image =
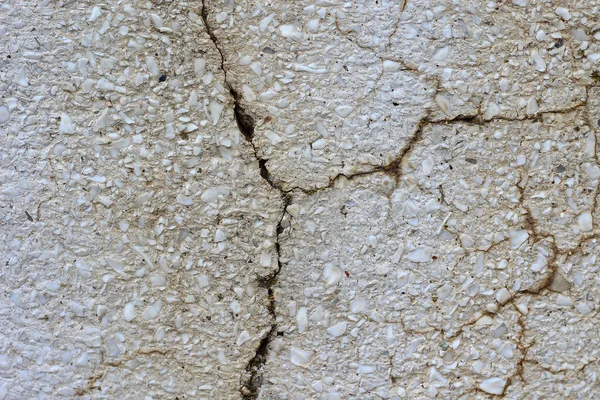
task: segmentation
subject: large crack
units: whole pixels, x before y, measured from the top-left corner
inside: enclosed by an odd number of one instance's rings
[[[582,109],[587,112],[589,87],[594,85],[585,86],[586,94],[584,101],[563,109],[544,111],[531,115],[516,117],[496,116],[490,119],[482,119],[481,110],[474,114],[466,115],[461,114],[447,119],[431,119],[428,113],[418,123],[413,134],[394,159],[389,164],[374,166],[369,170],[350,174],[340,173],[330,179],[326,186],[308,189],[300,187],[293,187],[287,190],[273,177],[267,166],[269,160],[261,157],[258,149],[254,142],[255,126],[254,116],[244,108],[240,95],[228,79],[224,52],[219,41],[208,22],[208,10],[203,0],[201,14],[207,33],[220,55],[225,84],[233,101],[233,111],[238,129],[252,147],[254,156],[258,163],[260,175],[271,187],[279,192],[283,203],[283,209],[277,224],[275,247],[277,255],[277,269],[268,275],[258,278],[258,283],[267,290],[269,302],[267,307],[272,320],[271,328],[261,339],[255,353],[246,366],[245,370],[249,376],[241,385],[240,392],[244,400],[255,400],[259,396],[263,381],[263,369],[268,357],[269,345],[277,333],[274,287],[283,266],[281,260],[280,234],[284,231],[283,223],[287,208],[292,199],[291,192],[299,190],[308,195],[334,187],[337,181],[343,178],[348,180],[377,173],[383,173],[394,178],[397,186],[402,176],[403,164],[416,145],[423,137],[423,131],[426,126],[447,125],[458,123],[464,123],[483,126],[497,120],[513,121],[536,120],[547,114],[566,114]],[[528,208],[524,206],[524,188],[519,187],[520,195],[519,202],[525,211],[523,222],[535,243],[548,239],[552,248],[552,256],[547,265],[548,271],[534,286],[515,292],[508,301],[502,304],[494,311],[485,310],[463,325],[454,334],[445,337],[451,339],[456,338],[464,333],[464,329],[476,323],[478,319],[485,315],[492,317],[499,314],[505,306],[512,305],[518,311],[515,301],[524,296],[536,296],[556,291],[553,286],[557,279],[564,279],[558,270],[557,259],[559,255],[571,255],[586,241],[600,235],[596,233],[584,237],[572,248],[562,251],[558,249],[553,235],[539,232],[536,221]],[[527,330],[524,315],[520,315],[518,323],[521,329],[518,347],[522,350],[524,356],[517,362],[514,373],[507,378],[507,383],[501,396],[504,396],[516,377],[524,381],[523,363],[535,361],[527,358],[527,352],[532,343],[527,347],[521,342]],[[600,184],[593,202],[600,193]]]
[[[333,187],[337,181],[343,178],[350,180],[359,177],[379,173],[383,173],[393,177],[397,183],[402,174],[401,168],[404,161],[414,148],[417,143],[423,138],[423,129],[428,126],[442,126],[460,123],[482,126],[498,121],[534,121],[545,115],[556,114],[565,114],[570,113],[585,107],[588,103],[584,101],[571,107],[559,110],[539,112],[535,114],[517,118],[499,117],[497,116],[490,119],[483,119],[480,113],[464,115],[460,114],[452,118],[444,119],[431,119],[429,114],[426,114],[418,123],[413,134],[392,161],[384,165],[377,165],[368,170],[351,174],[341,173],[330,179],[328,184],[324,186],[308,189],[298,187],[294,187],[289,190],[281,190],[286,193],[296,190],[300,190],[306,194],[312,194],[318,191],[326,190]]]
[[[206,0],[202,0],[201,17],[205,26],[207,33],[221,57],[221,69],[224,75],[224,82],[233,101],[233,112],[237,126],[240,132],[252,147],[254,157],[258,163],[260,176],[266,181],[268,185],[279,192],[283,203],[283,209],[276,228],[276,235],[275,248],[277,256],[277,269],[269,275],[257,278],[259,285],[267,289],[268,297],[268,303],[267,307],[272,320],[270,329],[262,338],[253,356],[246,365],[245,370],[249,377],[241,383],[240,392],[244,400],[255,400],[259,396],[263,381],[263,369],[268,357],[269,346],[277,330],[274,286],[277,282],[277,278],[283,267],[281,260],[279,237],[283,230],[282,223],[286,213],[287,207],[291,202],[291,194],[283,189],[273,178],[267,167],[268,160],[260,157],[258,150],[253,141],[255,129],[255,117],[246,110],[241,102],[241,96],[228,79],[225,64],[225,55],[219,41],[208,22],[208,11],[206,5]]]
[[[568,257],[576,253],[586,241],[600,237],[600,232],[596,231],[583,237],[572,247],[562,250],[558,248],[554,235],[540,231],[537,220],[532,216],[530,209],[524,203],[525,186],[517,186],[520,192],[519,203],[524,210],[523,223],[530,235],[533,244],[544,241],[548,241],[552,254],[547,263],[547,271],[534,285],[511,294],[511,298],[507,302],[497,304],[497,309],[493,311],[487,310],[476,312],[474,318],[459,327],[455,333],[445,338],[449,340],[454,340],[463,334],[466,328],[476,324],[478,320],[484,316],[493,318],[500,313],[507,306],[511,305],[519,314],[518,323],[520,330],[517,347],[523,353],[515,365],[513,373],[506,378],[506,384],[500,397],[505,397],[509,388],[513,385],[517,377],[524,383],[524,363],[540,363],[536,360],[528,358],[528,350],[535,343],[533,342],[526,346],[523,342],[527,330],[526,317],[515,303],[521,298],[528,296],[543,296],[553,292],[560,293],[564,291],[564,285],[571,285],[562,275],[559,270],[558,260],[560,256]],[[581,368],[579,372],[585,368],[586,364]]]

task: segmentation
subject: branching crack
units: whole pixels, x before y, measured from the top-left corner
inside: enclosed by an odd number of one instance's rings
[[[255,128],[255,117],[244,106],[240,95],[229,80],[225,63],[226,58],[220,42],[208,22],[207,0],[203,0],[201,14],[207,33],[221,57],[221,69],[224,75],[224,82],[233,101],[233,113],[239,130],[252,147],[254,156],[258,163],[260,176],[274,189],[280,193],[283,205],[282,212],[277,224],[275,248],[277,255],[277,268],[268,275],[258,278],[258,284],[268,291],[268,310],[272,320],[271,327],[261,339],[253,357],[249,361],[245,369],[249,376],[241,385],[240,392],[244,400],[255,400],[259,396],[263,381],[263,367],[267,361],[270,343],[277,334],[277,326],[274,288],[283,266],[281,259],[280,235],[285,231],[284,219],[292,199],[291,192],[298,189],[308,195],[334,187],[335,183],[342,178],[351,180],[357,177],[380,173],[393,177],[397,187],[403,174],[403,165],[415,147],[423,138],[423,131],[426,126],[447,125],[457,123],[463,123],[482,126],[497,120],[516,121],[532,120],[536,121],[546,114],[565,114],[577,111],[583,108],[586,112],[588,89],[586,86],[586,97],[584,101],[567,108],[518,117],[496,116],[490,119],[484,119],[481,113],[481,103],[476,114],[462,114],[446,119],[432,119],[429,112],[421,119],[415,128],[414,133],[400,150],[396,158],[387,164],[375,166],[368,170],[352,174],[340,173],[330,179],[326,186],[308,189],[299,187],[284,190],[281,184],[270,172],[267,165],[269,160],[262,157],[254,142]],[[571,254],[579,249],[584,241],[597,237],[600,233],[594,233],[585,237],[572,248],[560,251],[553,236],[539,231],[537,223],[530,210],[524,203],[526,180],[523,186],[518,185],[520,206],[524,210],[522,223],[530,235],[533,243],[547,240],[551,249],[552,254],[547,263],[547,272],[532,286],[514,293],[510,299],[493,311],[485,310],[476,313],[475,317],[464,324],[455,332],[449,335],[442,331],[446,339],[455,339],[464,333],[466,328],[475,324],[483,316],[495,317],[506,305],[512,305],[520,312],[516,302],[520,297],[542,295],[550,291],[558,291],[556,287],[565,285],[566,279],[559,273],[557,257]],[[524,363],[538,363],[527,357],[528,351],[533,344],[523,344],[527,327],[525,315],[520,315],[518,321],[520,328],[518,347],[523,354],[515,367],[514,373],[508,379],[502,395],[503,397],[517,376],[524,382]],[[416,68],[402,62],[403,70],[418,72]],[[600,183],[594,197],[594,206],[600,193]],[[336,18],[336,28],[344,35],[351,33],[342,31]],[[486,250],[476,250],[487,252],[497,244],[493,244]],[[405,8],[408,1],[404,0],[401,13]],[[393,366],[393,355],[390,359],[391,370]],[[388,40],[396,33],[397,25]],[[591,119],[586,115],[589,124]],[[393,383],[395,378],[390,375]],[[363,47],[354,41],[358,47]],[[473,389],[478,392],[478,388]]]

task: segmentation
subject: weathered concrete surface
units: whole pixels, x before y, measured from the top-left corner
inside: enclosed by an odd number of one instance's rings
[[[0,400],[33,398],[258,399],[585,398],[600,397],[597,381],[600,344],[598,313],[598,136],[600,43],[599,6],[595,1],[520,0],[492,1],[284,1],[94,2],[13,0],[0,4],[0,219],[2,223],[0,247]]]

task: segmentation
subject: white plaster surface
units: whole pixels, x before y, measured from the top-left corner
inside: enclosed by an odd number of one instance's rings
[[[587,0],[458,0],[140,1],[6,0],[0,6],[0,399],[473,399],[588,399],[600,397],[598,382],[600,352],[598,238],[600,168],[597,145],[600,110],[600,3]]]

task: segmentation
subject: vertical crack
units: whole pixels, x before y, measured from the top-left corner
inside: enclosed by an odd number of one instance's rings
[[[276,319],[275,298],[274,287],[277,282],[277,278],[282,269],[283,265],[281,261],[281,249],[279,239],[284,230],[283,223],[287,207],[291,201],[291,196],[287,194],[282,195],[283,201],[283,212],[278,222],[276,229],[276,238],[275,247],[277,255],[277,269],[269,275],[258,278],[259,285],[267,289],[269,303],[267,307],[272,320],[272,324],[268,333],[262,338],[254,356],[250,360],[244,370],[251,375],[242,385],[240,391],[244,400],[254,400],[258,398],[263,381],[263,373],[262,369],[267,360],[268,352],[270,343],[276,333],[277,327]]]
[[[271,340],[275,336],[277,328],[276,318],[274,286],[277,282],[277,277],[282,270],[281,251],[279,240],[280,235],[284,230],[282,224],[286,213],[287,207],[291,202],[291,195],[286,191],[274,180],[267,167],[268,160],[260,157],[257,148],[253,142],[255,130],[255,118],[243,106],[241,102],[241,96],[229,81],[225,64],[225,56],[219,41],[208,22],[208,11],[206,5],[206,0],[203,0],[201,14],[207,33],[220,55],[221,61],[220,67],[224,75],[224,82],[233,101],[233,111],[237,126],[248,143],[252,146],[254,157],[258,162],[260,176],[274,189],[278,190],[283,201],[283,209],[277,224],[275,247],[277,255],[277,269],[267,276],[257,278],[259,285],[267,289],[268,299],[268,311],[272,321],[270,329],[261,339],[253,357],[249,361],[245,368],[246,373],[250,375],[241,385],[240,392],[244,400],[254,400],[258,398],[263,382],[263,367],[267,360]]]
[[[220,53],[221,62],[220,67],[223,72],[225,76],[225,81],[227,84],[227,74],[226,70],[224,66],[225,58],[223,53],[220,47],[219,42],[214,33],[208,21],[208,11],[206,7],[205,0],[202,0],[201,18],[202,18],[205,27],[208,35],[215,46],[216,50]]]
[[[263,380],[262,368],[266,361],[268,353],[268,347],[272,337],[275,333],[276,327],[274,324],[268,333],[262,338],[253,358],[248,363],[245,370],[250,373],[250,377],[243,385],[240,390],[243,400],[254,400],[258,397]]]

